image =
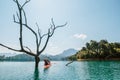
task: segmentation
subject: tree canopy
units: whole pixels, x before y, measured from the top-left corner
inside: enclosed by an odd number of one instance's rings
[[[68,58],[73,60],[80,59],[104,59],[102,60],[107,59],[120,58],[120,43],[118,42],[110,43],[106,40],[101,40],[98,42],[94,40],[90,40],[90,42],[87,42],[84,48],[83,46],[81,50],[80,50],[74,55]]]

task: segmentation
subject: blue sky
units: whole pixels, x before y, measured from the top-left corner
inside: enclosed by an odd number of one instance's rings
[[[37,30],[37,28],[35,25],[36,21],[38,23],[42,32],[45,33],[50,26],[50,22],[51,18],[53,18],[56,25],[60,25],[65,23],[66,22],[68,23],[66,27],[60,28],[56,31],[54,35],[50,40],[48,45],[44,53],[56,54],[60,53],[64,50],[71,48],[79,49],[84,46],[85,46],[85,43],[91,40],[95,40],[98,41],[102,39],[106,39],[110,42],[120,42],[120,36],[119,38],[120,30],[120,0],[32,0],[25,6],[25,10],[27,15],[28,20],[28,24],[35,30]],[[15,48],[19,48],[19,26],[13,22],[13,17],[12,15],[16,13],[17,9],[17,7],[15,3],[11,0],[0,0],[0,43],[3,43],[9,46],[11,46]],[[33,41],[34,43],[34,37],[28,30],[24,29],[24,44],[31,47],[34,50],[35,47]],[[0,52],[11,52],[11,51],[4,48],[0,47]]]

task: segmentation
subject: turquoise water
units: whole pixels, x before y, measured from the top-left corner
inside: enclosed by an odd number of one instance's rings
[[[65,61],[54,61],[53,60],[52,65],[49,69],[44,69],[43,66],[44,63],[42,62],[40,62],[38,71],[37,68],[35,71],[34,66],[34,62],[0,62],[0,80],[120,80],[120,61],[86,61],[78,62],[74,62],[67,66],[64,65],[69,62]]]

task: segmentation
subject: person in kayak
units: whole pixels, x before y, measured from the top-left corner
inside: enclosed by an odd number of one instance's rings
[[[44,66],[49,65],[50,65],[50,61],[48,59],[44,59]]]

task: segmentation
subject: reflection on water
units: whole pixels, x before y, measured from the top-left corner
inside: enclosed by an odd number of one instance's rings
[[[39,68],[35,68],[34,73],[34,80],[40,80],[39,75]]]
[[[98,62],[93,61],[91,62],[87,62],[87,67],[89,68],[87,68],[89,75],[90,79],[94,79],[103,80],[109,80],[107,79],[112,80],[114,80],[114,76],[113,71],[114,73],[113,67],[111,67],[111,63],[106,61],[105,62],[101,61],[96,61]]]
[[[39,72],[39,68],[35,68],[35,70],[34,70],[33,78],[34,80],[48,80],[48,77],[47,76],[49,76],[49,68],[40,68],[40,72]],[[42,73],[43,72],[43,74]],[[42,71],[43,70],[43,71]],[[41,73],[40,73],[41,72]]]
[[[49,68],[44,68],[43,71],[43,80],[48,80],[49,76],[50,76],[49,73]]]
[[[71,64],[67,66],[64,65],[69,62],[63,61],[56,61],[54,65],[53,63],[52,66],[50,68],[46,69],[44,69],[44,65],[42,61],[39,65],[39,68],[34,69],[34,63],[32,62],[0,62],[0,80],[120,80],[120,61],[88,61],[74,62]]]
[[[44,68],[44,74],[48,74],[49,70],[49,68]]]
[[[88,77],[86,78],[88,79],[97,80],[95,79],[100,80],[120,80],[120,76],[119,78],[120,72],[119,74],[120,68],[120,63],[119,65],[120,61],[116,62],[118,61],[86,61],[86,65],[84,61],[83,63],[84,69],[83,68],[83,73],[87,73],[85,74],[87,75],[84,74],[84,77]]]

